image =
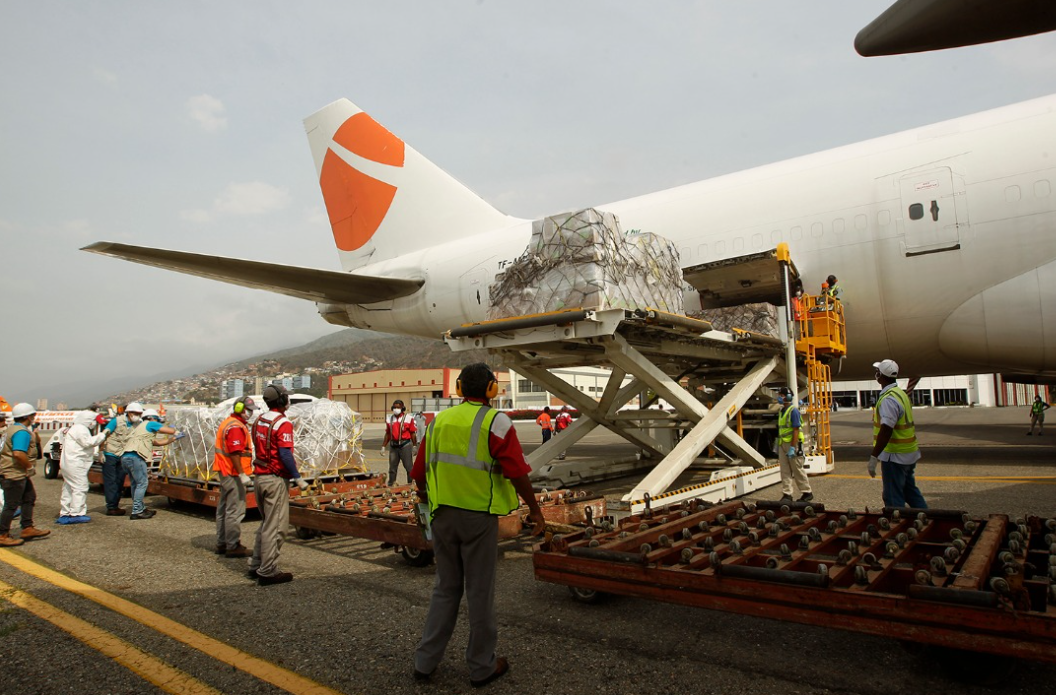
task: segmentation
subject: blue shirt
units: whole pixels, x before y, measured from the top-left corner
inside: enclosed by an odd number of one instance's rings
[[[12,450],[27,453],[32,442],[32,434],[27,430],[19,430],[13,434],[11,440]]]

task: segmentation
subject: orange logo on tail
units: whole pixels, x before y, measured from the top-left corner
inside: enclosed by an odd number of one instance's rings
[[[336,244],[340,250],[353,251],[366,244],[379,227],[390,207],[396,192],[396,187],[362,173],[342,160],[333,150],[329,149],[324,158],[320,178],[320,184]],[[360,157],[383,164],[399,167],[404,166],[405,144],[362,111],[346,120],[334,134],[333,141]]]

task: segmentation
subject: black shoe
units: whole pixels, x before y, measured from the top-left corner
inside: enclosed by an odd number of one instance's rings
[[[811,502],[814,498],[813,494],[808,492],[803,494],[798,501],[801,502]]]
[[[138,514],[131,514],[129,517],[130,520],[149,519],[155,516],[156,512],[148,509]]]
[[[482,687],[500,678],[508,672],[509,666],[507,659],[504,657],[497,657],[495,670],[492,674],[485,678],[480,680],[470,680],[470,684],[476,688]]]
[[[779,501],[782,502],[792,502],[793,500],[792,496],[788,494],[783,494]]]
[[[1028,432],[1027,431],[1026,436],[1032,436],[1032,432]]]
[[[258,576],[258,585],[263,586],[286,583],[292,581],[293,577],[292,573],[286,572],[281,572],[272,576]]]
[[[216,544],[215,548],[214,550],[216,554],[221,555],[225,554],[227,550],[226,543],[222,544]]]
[[[246,575],[248,578],[255,581],[261,577],[258,574],[256,569],[248,569]]]
[[[413,671],[413,676],[416,681],[422,682],[430,680],[433,674],[432,672],[426,673],[418,670],[415,667]]]

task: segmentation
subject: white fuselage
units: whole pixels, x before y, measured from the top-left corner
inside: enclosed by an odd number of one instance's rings
[[[1054,96],[598,207],[616,214],[623,229],[653,232],[676,242],[684,267],[768,249],[786,241],[808,291],[816,293],[827,274],[837,275],[844,294],[850,352],[840,375],[850,378],[871,374],[870,363],[888,357],[900,362],[903,374],[934,375],[986,371],[1033,373],[1056,371],[1056,133],[1056,100]],[[320,305],[320,312],[332,323],[435,338],[454,326],[486,319],[488,286],[498,272],[527,249],[532,222],[511,219],[510,226],[425,249],[358,269],[368,274],[425,277],[423,289],[410,297],[369,305]]]

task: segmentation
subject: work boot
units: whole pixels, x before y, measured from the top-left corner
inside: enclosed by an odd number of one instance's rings
[[[106,510],[106,516],[121,516],[126,514],[126,510],[122,508],[112,508]]]
[[[226,550],[225,555],[226,558],[243,558],[252,556],[252,551],[240,543],[236,548]]]
[[[798,501],[801,502],[810,502],[815,498],[811,492],[807,492],[800,497]]]
[[[23,528],[21,532],[21,538],[23,541],[37,538],[42,538],[50,535],[51,531],[49,530],[44,530],[34,527],[30,527],[26,528]]]
[[[292,581],[293,577],[292,573],[286,572],[280,572],[275,575],[269,576],[258,576],[258,585],[263,586],[285,583]]]
[[[12,547],[19,546],[24,544],[24,540],[20,538],[13,538],[8,534],[0,535],[0,547]]]

